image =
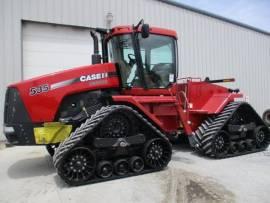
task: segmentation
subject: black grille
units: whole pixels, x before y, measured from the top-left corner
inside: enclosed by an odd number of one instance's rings
[[[6,92],[5,102],[4,117],[4,122],[5,124],[20,123],[26,123],[30,121],[30,120],[24,105],[20,97],[18,90],[14,88],[8,88]]]
[[[13,88],[8,88],[6,92],[5,98],[5,102],[4,117],[4,123],[10,123],[10,122],[12,119],[12,105],[9,105],[13,99],[12,99],[14,96],[14,94],[16,90]]]

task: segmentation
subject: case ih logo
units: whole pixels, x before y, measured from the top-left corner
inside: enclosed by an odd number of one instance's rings
[[[98,73],[96,74],[84,75],[80,77],[80,81],[83,82],[85,82],[95,80],[106,78],[108,77],[108,73]]]

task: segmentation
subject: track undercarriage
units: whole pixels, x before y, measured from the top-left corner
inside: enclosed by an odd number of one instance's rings
[[[116,105],[112,106],[104,106],[83,123],[63,142],[58,147],[53,158],[54,164],[60,177],[70,185],[79,185],[104,181],[151,172],[163,169],[170,161],[172,152],[171,145],[165,135],[163,134],[155,127],[136,111],[129,107],[122,105]]]
[[[171,146],[166,136],[135,110],[127,106],[122,105],[104,106],[84,122],[63,142],[59,146],[56,150],[53,160],[58,173],[69,185],[79,185],[104,181],[147,173],[163,169],[170,162],[172,151]],[[220,114],[209,117],[205,120],[193,134],[194,134],[199,144],[197,148],[201,153],[209,157],[216,158],[223,158],[236,156],[261,151],[266,149],[270,142],[270,134],[268,129],[262,120],[249,104],[242,102],[232,102],[227,105]]]
[[[250,105],[244,102],[231,102],[226,106],[220,114],[207,118],[199,127],[194,133],[195,136],[199,144],[198,149],[201,153],[207,156],[215,158],[223,158],[237,156],[241,155],[260,151],[265,150],[268,146],[270,142],[270,134],[269,130],[265,124],[259,116]]]

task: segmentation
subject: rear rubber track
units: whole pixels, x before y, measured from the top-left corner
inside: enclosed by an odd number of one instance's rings
[[[220,114],[207,118],[198,128],[193,134],[197,140],[199,144],[199,152],[206,156],[214,158],[225,158],[243,155],[246,154],[253,153],[265,150],[268,147],[256,147],[255,145],[253,149],[245,150],[231,150],[230,146],[227,151],[225,153],[221,154],[216,153],[214,148],[213,145],[215,137],[221,132],[228,123],[228,122],[239,108],[242,105],[248,105],[247,103],[243,102],[231,102],[226,106]],[[240,139],[235,141],[229,140],[231,146],[234,142],[234,144],[239,145],[245,142],[247,138],[243,138],[245,139]]]

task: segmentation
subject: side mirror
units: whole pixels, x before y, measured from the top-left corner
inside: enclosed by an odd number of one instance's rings
[[[148,38],[149,36],[150,31],[149,24],[143,24],[141,28],[141,32],[142,38]]]

